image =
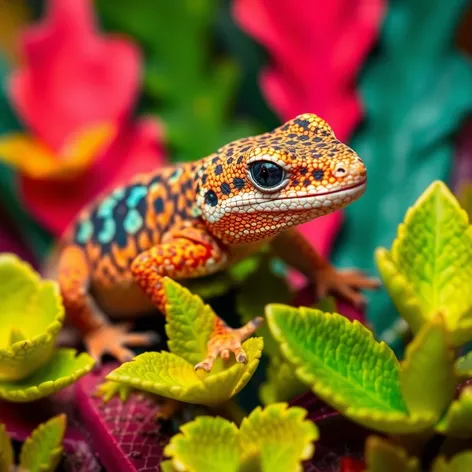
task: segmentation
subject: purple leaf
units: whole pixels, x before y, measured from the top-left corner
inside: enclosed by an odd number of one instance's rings
[[[148,396],[140,393],[132,393],[125,404],[118,398],[114,398],[105,404],[102,399],[93,396],[97,386],[103,381],[105,376],[118,365],[108,364],[80,379],[77,385],[77,406],[88,429],[97,454],[106,470],[117,472],[155,472],[159,470],[159,465],[163,458],[163,450],[170,438],[170,433],[163,431],[162,423],[155,419],[156,415],[161,407]]]
[[[11,403],[0,400],[0,422],[5,424],[10,437],[14,440],[23,442],[39,424],[60,413],[65,413],[67,417],[67,428],[64,440],[64,448],[65,452],[64,463],[65,470],[69,472],[97,472],[101,470],[100,465],[93,453],[87,433],[77,414],[74,403],[74,386],[70,386],[49,397],[30,403]]]

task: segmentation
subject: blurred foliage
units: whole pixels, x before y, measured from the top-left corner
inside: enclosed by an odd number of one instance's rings
[[[366,112],[366,121],[350,144],[359,154],[367,166],[369,178],[366,194],[357,202],[346,209],[346,218],[334,256],[334,262],[340,266],[355,266],[371,273],[375,271],[373,252],[377,246],[389,246],[394,238],[396,230],[408,206],[412,204],[428,184],[435,179],[448,180],[453,154],[452,136],[466,113],[472,110],[472,66],[451,45],[461,12],[466,4],[465,0],[395,0],[390,3],[378,49],[367,64],[359,85]],[[386,292],[383,290],[370,296],[367,315],[379,337],[395,323],[397,314]],[[401,340],[395,342],[400,346]]]
[[[18,184],[16,174],[13,170],[0,163],[0,205],[11,218],[13,222],[17,225],[24,239],[37,256],[46,252],[51,241],[50,236],[36,224],[26,212],[23,207],[18,192]],[[21,127],[11,108],[5,93],[6,91],[6,83],[9,69],[7,63],[0,58],[0,135],[8,132],[21,130]]]
[[[138,0],[131,2],[124,0],[97,0],[97,9],[102,16],[104,27],[131,35],[140,45],[145,57],[145,68],[143,82],[142,110],[159,116],[164,122],[167,141],[174,161],[196,160],[215,151],[218,147],[232,140],[259,132],[253,124],[243,119],[238,120],[229,118],[239,76],[237,65],[231,60],[216,53],[212,29],[219,4],[218,0],[183,0],[179,2],[156,2],[152,0]]]

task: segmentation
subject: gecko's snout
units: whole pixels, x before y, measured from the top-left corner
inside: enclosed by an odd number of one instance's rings
[[[348,178],[346,177],[356,178],[360,178],[358,177],[365,178],[366,176],[366,169],[364,165],[359,159],[354,162],[339,162],[336,166],[334,170],[334,176],[339,179]]]

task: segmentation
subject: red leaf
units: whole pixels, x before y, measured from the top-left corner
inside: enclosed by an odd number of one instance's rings
[[[67,417],[67,428],[64,439],[65,458],[64,463],[64,470],[68,472],[99,472],[101,468],[93,452],[86,430],[78,418],[74,403],[75,393],[75,386],[71,386],[58,392],[50,397],[28,403],[10,403],[0,400],[0,423],[4,423],[10,437],[15,440],[23,442],[38,425],[61,413],[65,413]]]
[[[340,467],[339,472],[363,472],[366,468],[364,461],[347,457],[342,457],[340,461]]]
[[[263,44],[270,54],[271,62],[261,76],[261,88],[267,100],[283,121],[305,112],[316,113],[330,123],[340,140],[345,142],[361,119],[361,106],[355,90],[356,77],[368,52],[376,38],[383,12],[385,0],[333,0],[328,2],[324,0],[296,0],[289,2],[282,0],[234,0],[234,14],[241,27]],[[343,220],[339,211],[301,226],[301,230],[325,256],[329,253],[334,238]]]
[[[124,39],[105,37],[98,32],[95,26],[90,0],[48,0],[47,13],[43,21],[30,27],[24,32],[21,43],[25,64],[12,76],[10,84],[10,95],[16,111],[31,130],[33,135],[53,150],[58,152],[66,139],[83,128],[102,123],[115,123],[128,115],[137,95],[140,76],[140,52],[134,44]]]
[[[102,192],[119,184],[138,173],[154,170],[162,166],[165,162],[164,153],[161,143],[161,133],[155,121],[144,119],[134,125],[130,125],[123,130],[102,157],[90,168],[86,170],[84,174],[73,180],[36,180],[23,176],[21,180],[21,189],[25,203],[33,217],[39,221],[57,236],[62,234],[85,204],[89,202]]]
[[[117,365],[109,365],[80,379],[77,385],[77,405],[91,437],[97,454],[106,470],[121,472],[153,472],[159,470],[158,466],[163,458],[163,449],[170,438],[169,434],[162,431],[162,425],[155,418],[160,408],[153,401],[141,394],[133,393],[125,404],[118,398],[114,398],[106,404],[99,398],[93,396],[98,384],[104,380],[104,376]]]

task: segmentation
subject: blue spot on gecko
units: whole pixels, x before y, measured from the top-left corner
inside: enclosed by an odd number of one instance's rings
[[[99,217],[106,218],[111,218],[113,215],[113,211],[116,206],[118,202],[116,201],[114,197],[110,196],[104,200],[103,201],[100,205],[97,210],[97,214]]]
[[[148,191],[146,187],[142,186],[137,186],[133,188],[132,188],[128,197],[126,201],[127,206],[131,208],[135,208],[143,198],[147,195]]]
[[[112,241],[115,235],[116,230],[116,226],[114,221],[111,219],[107,219],[103,221],[103,227],[98,235],[98,239],[100,243],[105,244],[106,244]]]
[[[138,211],[134,209],[131,209],[126,216],[123,223],[124,228],[126,232],[133,235],[137,233],[142,227],[143,223],[143,219]]]
[[[86,244],[90,239],[92,237],[94,228],[92,222],[89,220],[85,220],[81,222],[80,221],[79,227],[77,231],[76,240],[79,244]]]

